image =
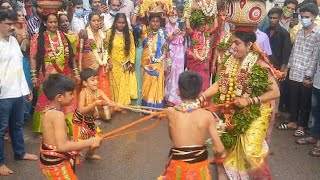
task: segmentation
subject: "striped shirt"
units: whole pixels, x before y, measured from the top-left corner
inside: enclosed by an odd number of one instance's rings
[[[320,33],[320,26],[315,26],[309,34],[305,36],[304,33],[304,29],[300,29],[297,34],[295,42],[291,53],[287,67],[290,68],[289,77],[289,79],[298,82],[303,82],[305,76],[309,76],[309,77],[313,78],[314,74],[315,74],[319,51]]]
[[[27,30],[30,37],[30,38],[35,34],[39,32],[40,25],[41,21],[40,20],[37,16],[34,16],[28,20],[27,26]]]

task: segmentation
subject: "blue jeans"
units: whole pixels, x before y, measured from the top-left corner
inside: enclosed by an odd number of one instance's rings
[[[320,89],[314,88],[313,87],[312,98],[312,105],[311,114],[312,122],[311,131],[311,135],[315,137],[319,140],[320,140]]]
[[[12,143],[12,147],[14,152],[14,157],[16,160],[20,160],[24,157],[25,153],[25,149],[23,133],[24,113],[24,96],[17,98],[0,99],[0,166],[4,164],[4,136],[7,128],[9,127],[9,132]]]

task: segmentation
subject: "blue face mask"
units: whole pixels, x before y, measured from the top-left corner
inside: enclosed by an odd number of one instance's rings
[[[84,10],[82,9],[75,9],[74,14],[79,17],[81,17],[83,14]]]
[[[313,23],[311,18],[303,18],[300,20],[303,27],[306,28],[308,27]]]
[[[118,12],[111,10],[109,12],[112,16],[116,16]]]

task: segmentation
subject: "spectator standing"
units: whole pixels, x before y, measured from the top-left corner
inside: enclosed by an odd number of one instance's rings
[[[284,2],[284,6],[282,10],[283,11],[280,22],[279,21],[280,26],[284,28],[284,29],[288,31],[290,27],[290,24],[293,14],[295,11],[298,5],[298,1],[296,0],[285,0]]]
[[[72,17],[70,21],[71,23],[71,31],[79,33],[81,30],[85,29],[85,24],[84,13],[83,4],[82,0],[74,0],[72,5],[73,7],[73,15],[70,17]]]
[[[279,23],[282,15],[282,10],[278,8],[273,8],[268,12],[269,26],[265,31],[267,35],[270,40],[270,43],[272,51],[272,56],[269,58],[275,68],[283,72],[285,69],[289,59],[291,50],[290,36],[288,31],[281,27]],[[268,143],[271,138],[271,133],[273,126],[274,120],[273,122],[276,112],[279,118],[281,114],[278,110],[284,112],[288,102],[287,103],[288,97],[287,80],[283,81],[280,81],[278,85],[281,92],[280,99],[278,97],[275,101],[274,109],[270,123],[267,138]]]
[[[103,30],[106,31],[111,28],[111,27],[113,24],[116,14],[120,12],[121,5],[121,1],[119,0],[108,0],[109,9],[109,13],[107,13],[104,17],[104,26]],[[130,21],[131,22],[129,18],[127,16],[127,20],[129,27],[130,31],[131,29],[131,25]]]
[[[314,23],[314,20],[319,13],[319,10],[317,6],[309,3],[310,4],[306,4],[300,8],[301,24],[303,25],[303,29],[300,29],[297,34],[295,42],[289,60],[286,71],[284,72],[289,73],[288,91],[289,95],[289,104],[290,122],[287,124],[283,124],[279,125],[278,129],[297,129],[294,134],[294,136],[299,137],[304,136],[308,123],[310,113],[311,105],[312,82],[314,74],[316,70],[316,66],[318,59],[317,53],[319,52],[319,47],[318,49],[317,44],[320,40],[320,26]]]
[[[120,11],[118,12],[125,13],[126,17],[130,18],[133,14],[134,10],[134,4],[132,0],[121,0],[121,4]]]
[[[266,33],[261,31],[258,28],[255,33],[257,38],[256,44],[257,43],[259,45],[260,49],[261,49],[269,56],[273,55],[271,50],[269,38]]]
[[[39,6],[38,5],[38,1],[35,1],[34,5],[36,9],[36,12],[33,17],[32,17],[28,20],[27,27],[28,33],[30,38],[35,34],[39,32],[39,29],[42,22],[43,10],[43,8]]]
[[[269,22],[270,26],[267,28],[265,32],[270,40],[270,43],[272,52],[272,56],[271,61],[275,68],[281,71],[284,71],[289,60],[291,49],[290,38],[290,34],[279,24],[280,22],[281,17],[282,13],[281,9],[276,8],[272,8],[268,13]]]
[[[16,38],[11,35],[14,30],[14,22],[17,18],[14,12],[10,10],[0,10],[0,49],[2,50],[0,56],[0,131],[0,175],[9,175],[14,172],[4,164],[4,137],[7,127],[9,127],[12,146],[14,153],[14,158],[17,160],[37,160],[37,156],[32,154],[27,154],[25,151],[23,132],[24,112],[24,96],[29,94],[28,99],[31,100],[32,96],[28,87],[23,70],[23,62],[22,60],[23,56]]]
[[[311,112],[312,124],[311,128],[310,135],[309,137],[303,138],[296,140],[296,143],[300,145],[315,144],[314,149],[309,152],[309,155],[317,157],[320,157],[320,64],[318,61],[317,72],[314,78],[312,96],[312,107]],[[318,54],[318,59],[320,59],[320,54]]]

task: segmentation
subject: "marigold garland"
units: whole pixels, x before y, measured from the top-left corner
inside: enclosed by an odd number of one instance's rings
[[[238,136],[244,133],[248,129],[252,122],[254,120],[261,116],[260,105],[251,105],[243,109],[235,108],[235,112],[232,117],[232,124],[233,128],[228,130],[227,133],[221,134],[221,139],[226,149],[232,149],[236,144]],[[267,68],[262,67],[258,64],[255,64],[252,68],[250,78],[248,84],[252,89],[251,97],[259,96],[266,92],[269,84],[268,76],[268,72]],[[213,96],[213,103],[219,103],[220,99],[220,93]],[[226,107],[223,111],[228,111],[228,109],[234,108],[234,106]],[[219,117],[224,120],[224,116]]]

